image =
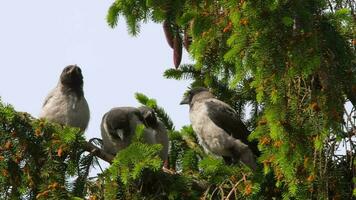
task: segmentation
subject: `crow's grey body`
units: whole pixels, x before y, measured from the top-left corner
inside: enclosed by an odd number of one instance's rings
[[[189,114],[191,123],[200,144],[206,152],[210,152],[216,155],[232,158],[234,160],[240,160],[245,164],[255,170],[256,166],[254,155],[248,145],[235,137],[245,133],[239,133],[239,129],[232,129],[233,125],[229,126],[229,123],[236,124],[242,123],[237,117],[233,118],[235,111],[227,104],[217,99],[205,88],[196,88],[191,91],[182,102],[182,104],[190,104],[190,109]],[[247,136],[243,136],[242,140],[248,137]]]
[[[121,150],[127,147],[131,142],[132,138],[135,134],[137,126],[143,124],[143,119],[140,112],[137,108],[131,107],[118,107],[112,109],[103,116],[101,124],[101,133],[103,142],[104,150],[110,154],[115,155]]]
[[[161,144],[162,148],[160,156],[162,160],[164,160],[168,165],[168,160],[169,142],[168,133],[166,128],[164,124],[158,119],[157,118],[155,113],[154,110],[148,107],[144,106],[138,108],[143,116],[146,126],[147,124],[147,129],[151,132],[154,137],[155,143],[157,144]]]
[[[60,80],[56,87],[48,94],[42,107],[39,117],[47,119],[49,121],[80,128],[82,130],[86,129],[89,121],[90,115],[89,108],[83,92],[83,79],[80,68],[74,65],[70,65],[63,70]]]
[[[159,120],[158,119],[158,124],[156,128],[155,127],[156,134],[155,138],[157,143],[162,145],[162,150],[160,155],[162,159],[163,160],[167,162],[168,162],[169,143],[169,140],[167,130],[164,124]]]
[[[145,123],[144,118],[142,114],[138,108],[130,107],[117,107],[112,109],[104,115],[101,124],[101,132],[104,149],[107,152],[113,155],[115,155],[121,150],[125,148],[131,144],[132,139],[136,132],[136,127],[139,125],[143,125],[148,126]],[[157,135],[155,131],[149,127],[144,129],[143,138],[145,143],[152,144],[157,144],[156,135]]]

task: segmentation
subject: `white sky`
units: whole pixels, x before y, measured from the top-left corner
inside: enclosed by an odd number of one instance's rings
[[[167,111],[178,128],[189,123],[188,112],[188,107],[178,105],[189,82],[187,81],[178,81],[165,79],[162,75],[165,70],[173,66],[172,51],[166,42],[161,25],[152,23],[144,24],[138,37],[129,36],[127,30],[125,22],[122,17],[116,29],[111,29],[106,22],[106,13],[113,0],[90,1],[86,0],[59,0],[55,1],[41,0],[16,0],[11,1],[0,1],[0,96],[3,102],[11,104],[19,111],[25,111],[37,117],[44,99],[49,91],[56,86],[62,69],[69,64],[76,64],[82,68],[84,79],[84,90],[91,112],[91,117],[85,138],[101,137],[99,125],[103,114],[113,107],[122,106],[139,106],[134,96],[134,92],[141,92],[157,100],[159,105]],[[182,63],[192,62],[185,53]]]
[[[113,107],[120,106],[137,106],[138,104],[134,96],[134,92],[141,92],[156,100],[169,113],[177,128],[189,123],[188,114],[188,107],[178,105],[189,81],[178,81],[165,79],[162,75],[165,70],[173,66],[172,51],[166,42],[161,25],[151,23],[142,25],[141,34],[137,37],[129,36],[123,18],[115,29],[111,29],[107,24],[105,19],[108,8],[114,0],[89,1],[81,0],[60,0],[55,1],[41,0],[19,0],[17,1],[0,1],[0,95],[3,101],[11,104],[19,111],[25,111],[37,117],[44,99],[48,92],[56,85],[62,69],[69,64],[77,64],[82,68],[84,79],[84,90],[91,112],[91,119],[86,134],[87,138],[100,137],[99,125],[103,114]],[[191,62],[185,53],[182,63]]]

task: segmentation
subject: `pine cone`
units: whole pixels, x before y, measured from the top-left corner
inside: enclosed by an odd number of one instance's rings
[[[181,62],[182,56],[182,40],[179,34],[178,32],[174,38],[173,43],[173,51],[174,49],[173,53],[174,63],[176,69],[178,68]]]
[[[174,41],[173,43],[174,38],[171,25],[166,19],[163,23],[163,28],[164,32],[167,42],[171,48],[175,48],[173,47],[174,43],[173,45]]]
[[[184,33],[183,44],[186,50],[189,51],[189,48],[192,42],[192,37],[188,34],[188,30],[186,29],[185,28]]]

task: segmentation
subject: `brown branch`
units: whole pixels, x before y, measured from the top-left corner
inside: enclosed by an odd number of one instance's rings
[[[225,199],[228,200],[229,200],[231,195],[235,192],[236,194],[236,189],[239,184],[243,181],[243,178],[237,182],[230,191]]]
[[[94,155],[111,164],[113,159],[114,159],[114,156],[97,147],[89,142],[86,141],[83,145],[84,145],[84,150]]]

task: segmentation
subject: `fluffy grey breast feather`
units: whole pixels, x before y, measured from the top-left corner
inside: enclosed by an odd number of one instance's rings
[[[57,85],[46,97],[39,117],[44,118],[52,122],[79,128],[84,131],[87,128],[90,116],[89,107],[86,100],[84,96],[83,87],[83,78],[81,70],[78,66],[74,65],[69,65],[63,69],[60,79]]]

